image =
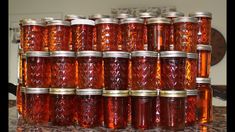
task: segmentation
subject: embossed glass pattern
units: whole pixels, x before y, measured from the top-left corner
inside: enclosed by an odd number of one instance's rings
[[[196,122],[196,112],[197,100],[197,96],[195,95],[193,96],[192,94],[191,96],[187,96],[186,105],[186,110],[185,121],[185,125],[187,126],[191,126],[195,124]]]
[[[25,57],[23,57],[22,60],[22,86],[26,87],[27,77],[27,62]]]
[[[21,90],[22,86],[21,84],[18,84],[16,91],[16,96],[17,110],[18,112],[22,117],[23,111],[22,108],[23,110],[22,99],[22,94]]]
[[[155,115],[155,127],[161,126],[160,125],[160,114],[161,116],[160,107],[160,98],[158,95],[156,98],[156,105],[155,110],[156,108]]]
[[[194,59],[187,58],[186,61],[185,66],[186,64],[185,78],[186,76],[185,81],[185,88],[188,89],[194,89],[196,88],[196,84],[197,70],[197,61],[198,60]]]

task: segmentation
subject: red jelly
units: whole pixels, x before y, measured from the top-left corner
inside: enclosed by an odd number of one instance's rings
[[[128,66],[129,54],[128,52],[114,51],[110,51],[106,52],[103,52],[104,64],[104,77],[105,89],[108,90],[127,90],[128,88]]]
[[[54,88],[74,88],[76,87],[75,82],[75,75],[76,77],[75,68],[75,52],[69,51],[53,51],[55,52],[51,52],[51,87]]]
[[[160,89],[157,89],[157,95],[156,100],[156,104],[155,111],[156,109],[155,114],[155,127],[159,127],[160,125],[160,112],[161,114],[160,109]]]
[[[185,88],[188,89],[194,89],[196,88],[196,84],[197,70],[197,60],[198,54],[196,53],[187,53],[187,57],[185,65],[186,65],[185,78]]]
[[[197,77],[205,77],[205,78],[209,77],[210,73],[211,63],[211,58],[212,46],[210,45],[204,45],[198,44],[197,47],[198,58],[197,65],[198,65],[197,68]]]
[[[49,41],[49,34],[47,25],[49,21],[51,21],[55,19],[51,17],[45,17],[41,19],[44,24],[43,29],[43,43],[44,49],[45,51],[49,51],[49,45],[48,47],[49,43],[48,45]]]
[[[42,87],[46,88],[50,87],[50,78],[51,70],[49,56],[49,52],[41,51],[29,51],[26,53],[27,73],[27,86],[30,87]]]
[[[193,89],[195,90],[188,90],[187,88],[186,93],[187,91],[187,97],[185,110],[186,112],[185,121],[185,125],[188,126],[193,126],[196,122],[196,114],[197,98],[197,90]]]
[[[128,110],[127,106],[128,102],[128,90],[105,90],[103,91],[104,101],[104,125],[106,128],[117,129],[125,129],[127,126],[128,114]]]
[[[184,90],[185,88],[185,69],[186,53],[181,51],[164,51],[160,53],[161,61],[161,75],[162,89],[165,90]]]
[[[94,89],[102,89],[103,80],[102,79],[102,52],[94,51],[79,51],[81,52],[77,52],[78,71],[78,83],[77,87],[80,89],[85,89],[89,88]]]

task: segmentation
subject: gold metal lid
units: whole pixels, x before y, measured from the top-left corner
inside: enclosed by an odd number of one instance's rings
[[[25,88],[25,93],[28,94],[45,94],[49,93],[49,88],[34,88],[29,87]]]
[[[49,26],[54,25],[59,25],[66,26],[70,26],[70,22],[59,19],[53,19],[55,20],[48,21],[47,25]]]
[[[198,95],[198,90],[196,89],[186,89],[186,92],[187,96],[191,96]]]
[[[103,96],[112,97],[127,97],[129,95],[129,91],[127,90],[103,90],[103,95],[102,93]]]
[[[206,78],[198,77],[196,79],[196,83],[198,83],[202,84],[200,83],[205,84],[210,84],[211,83],[211,79],[210,78]]]
[[[67,95],[71,95],[75,94],[75,88],[50,88],[49,93],[52,94],[60,94]]]
[[[75,52],[71,51],[52,51],[54,52],[50,52],[50,56],[53,57],[75,57]]]
[[[161,90],[160,93],[160,97],[186,97],[186,91],[184,90],[178,90],[180,91],[172,90]]]
[[[201,50],[212,51],[212,46],[210,45],[201,44],[197,44],[197,50]]]
[[[163,51],[161,52],[160,53],[160,57],[187,57],[187,56],[186,52],[180,51]]]
[[[76,94],[79,95],[102,95],[102,89],[76,89]]]
[[[103,52],[103,58],[129,58],[130,54],[129,52],[119,51],[105,51],[107,52]]]
[[[198,54],[196,53],[187,53],[187,58],[192,59],[197,59],[198,58]]]
[[[26,57],[49,57],[50,55],[50,53],[46,51],[27,51],[26,53]]]
[[[26,91],[26,87],[21,87],[21,92],[25,93]]]
[[[23,19],[22,22],[22,26],[33,25],[39,26],[43,26],[44,25],[42,21],[40,20],[32,19],[28,18],[30,19]]]
[[[170,24],[170,19],[163,17],[157,17],[155,18],[151,18],[147,20],[147,24],[151,24],[160,23],[161,24],[162,23],[166,24]]]
[[[157,90],[130,90],[130,96],[157,96],[158,92]]]
[[[158,52],[152,51],[135,51],[131,52],[131,57],[158,57]]]
[[[78,51],[80,52],[76,52],[76,56],[79,57],[102,57],[102,52],[96,51]]]
[[[89,25],[94,26],[95,24],[96,23],[92,20],[88,19],[75,19],[71,21],[71,25]]]

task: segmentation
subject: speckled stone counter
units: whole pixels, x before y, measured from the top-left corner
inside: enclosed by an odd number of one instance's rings
[[[17,115],[16,108],[15,104],[14,106],[12,105],[15,103],[9,102],[9,128],[9,132],[13,132],[17,131],[18,132],[27,132],[31,131],[36,132],[79,132],[87,131],[92,132],[106,132],[113,131],[115,130],[110,130],[102,127],[100,127],[93,129],[84,129],[77,126],[69,126],[65,127],[51,126],[50,125],[46,126],[32,126],[25,123],[21,118],[17,119]],[[214,121],[212,123],[201,125],[197,125],[190,127],[186,127],[184,131],[187,132],[225,132],[227,131],[226,114],[226,107],[213,107],[214,116],[213,114]],[[114,131],[117,132],[121,131],[132,132],[136,131],[138,130],[134,130],[130,127],[128,127],[128,128],[120,130],[116,130]],[[146,132],[166,132],[166,130],[162,130],[159,128],[155,128],[157,129],[150,130],[146,130]],[[14,107],[10,107],[11,106],[13,106]]]

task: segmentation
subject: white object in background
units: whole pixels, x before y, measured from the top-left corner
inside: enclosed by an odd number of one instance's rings
[[[213,97],[212,101],[212,105],[215,106],[225,106],[226,108],[227,104],[227,101],[222,100],[216,97]]]

